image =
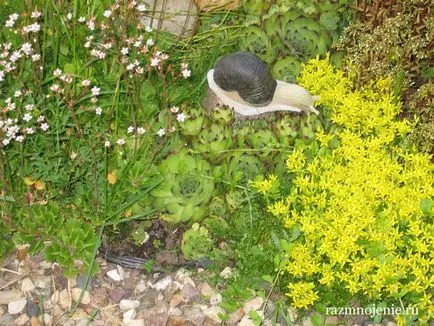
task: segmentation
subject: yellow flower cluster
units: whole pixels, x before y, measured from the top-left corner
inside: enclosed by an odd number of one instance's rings
[[[274,216],[281,217],[285,226],[291,228],[296,225],[302,230],[302,235],[286,254],[289,259],[287,270],[290,276],[299,281],[290,285],[289,295],[295,307],[305,307],[316,302],[321,287],[341,286],[354,295],[362,295],[375,300],[386,300],[395,301],[401,298],[420,311],[422,320],[434,317],[434,301],[431,294],[434,284],[434,212],[423,211],[420,204],[424,200],[434,200],[434,167],[428,155],[404,149],[402,138],[412,129],[408,122],[396,119],[401,108],[393,103],[390,88],[390,80],[380,80],[354,92],[352,82],[339,71],[335,71],[327,60],[314,59],[308,63],[299,82],[312,93],[320,96],[320,103],[329,111],[332,122],[341,127],[341,131],[333,137],[339,138],[340,146],[334,149],[327,148],[331,137],[323,132],[318,134],[318,144],[323,150],[314,158],[306,156],[301,149],[296,149],[287,159],[287,171],[291,174],[292,186],[289,194],[269,204],[268,209]]]
[[[278,181],[277,176],[271,174],[268,178],[264,179],[255,180],[252,185],[255,190],[260,193],[264,195],[271,191],[274,186],[275,188],[278,183]]]

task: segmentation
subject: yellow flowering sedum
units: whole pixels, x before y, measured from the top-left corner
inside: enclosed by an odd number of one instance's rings
[[[289,284],[289,295],[295,307],[306,307],[316,302],[322,290],[338,286],[352,294],[375,300],[395,302],[400,299],[419,309],[420,317],[427,319],[434,316],[434,305],[432,295],[434,284],[434,211],[423,211],[421,202],[434,200],[434,167],[428,155],[405,149],[403,138],[412,129],[407,121],[396,119],[401,108],[392,101],[390,80],[380,80],[354,92],[352,82],[339,71],[335,71],[328,61],[315,59],[310,61],[305,67],[299,83],[312,93],[320,96],[320,103],[329,114],[332,121],[341,131],[334,135],[318,131],[316,144],[318,149],[316,156],[306,155],[303,148],[297,148],[287,157],[286,166],[292,185],[290,192],[268,205],[268,211],[278,218],[283,216],[282,223],[287,228],[299,227],[301,235],[286,253],[289,260],[286,273],[297,282]],[[330,149],[329,142],[335,136],[339,141],[339,146]],[[257,186],[258,191],[267,188]]]

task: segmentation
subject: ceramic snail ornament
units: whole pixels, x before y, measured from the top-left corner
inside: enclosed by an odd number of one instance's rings
[[[248,52],[241,51],[225,56],[216,63],[215,67],[208,72],[207,76],[208,84],[211,89],[224,104],[234,109],[236,113],[245,116],[251,116],[275,111],[312,112],[319,115],[319,112],[313,106],[315,101],[318,100],[318,96],[313,96],[305,89],[301,86],[274,79],[265,63],[258,57]]]

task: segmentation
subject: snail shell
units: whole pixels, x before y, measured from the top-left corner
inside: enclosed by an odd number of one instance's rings
[[[256,56],[248,52],[242,52],[240,51],[226,56],[216,63],[215,68],[210,70],[207,75],[208,84],[210,88],[224,104],[233,108],[238,114],[246,116],[253,116],[269,112],[279,111],[308,112],[319,113],[314,107],[314,103],[320,98],[317,96],[313,96],[305,89],[301,86],[274,79],[271,74],[266,64]]]
[[[213,76],[215,83],[222,89],[226,91],[237,91],[240,97],[246,102],[253,106],[265,106],[271,102],[276,88],[277,83],[271,74],[266,64],[256,56],[248,52],[240,51],[223,57],[215,66]]]

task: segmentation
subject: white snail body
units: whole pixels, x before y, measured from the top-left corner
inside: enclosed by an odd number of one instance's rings
[[[215,68],[209,71],[207,75],[208,84],[211,89],[224,104],[234,109],[238,114],[246,116],[257,115],[264,113],[276,111],[311,112],[318,114],[320,113],[314,108],[314,104],[318,97],[312,95],[305,89],[301,86],[273,79],[265,63],[249,52],[237,52],[224,57],[216,64]]]

